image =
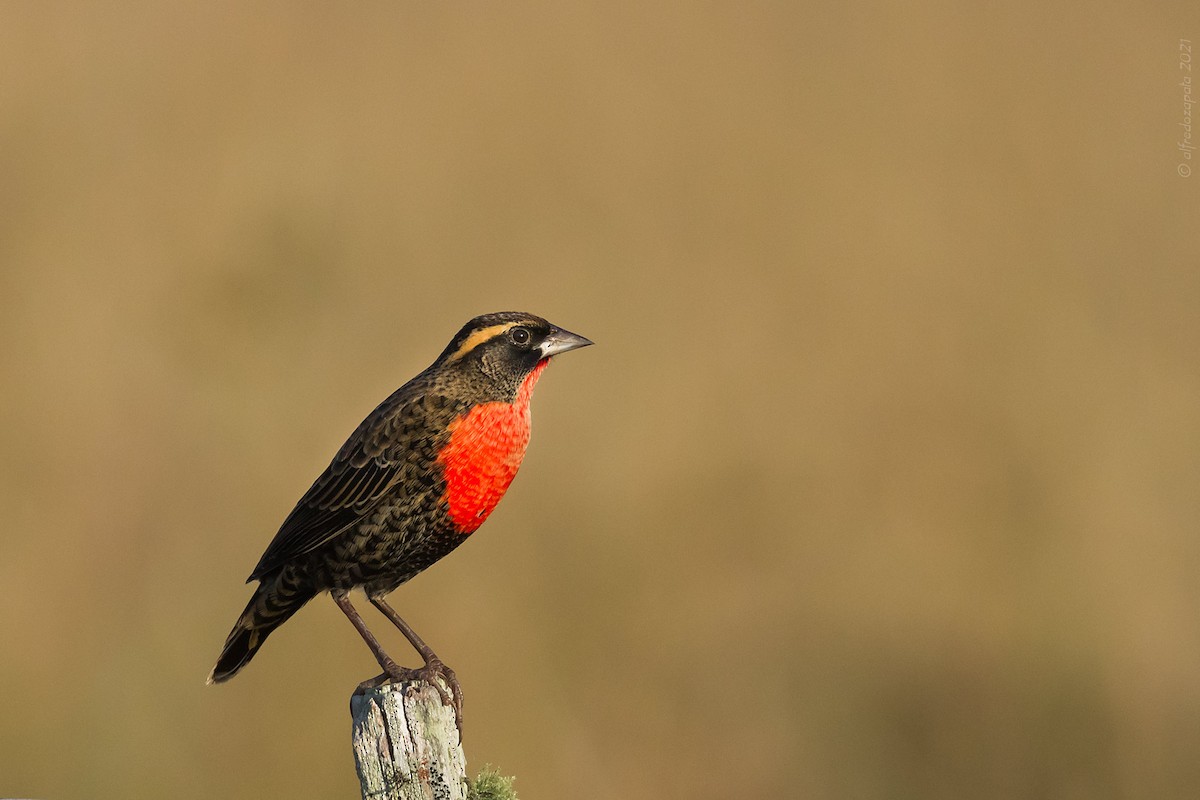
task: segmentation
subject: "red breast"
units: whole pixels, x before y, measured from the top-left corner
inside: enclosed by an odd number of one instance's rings
[[[512,403],[492,402],[480,404],[450,423],[451,437],[438,458],[446,485],[445,497],[454,526],[462,534],[470,534],[480,526],[498,503],[517,473],[524,456],[530,437],[530,398],[535,385],[549,359],[542,359],[523,381]]]

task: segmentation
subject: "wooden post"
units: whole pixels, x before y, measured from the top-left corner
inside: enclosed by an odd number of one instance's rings
[[[412,681],[356,692],[351,699],[353,747],[363,800],[466,800],[468,789],[464,756],[453,709],[444,705],[437,691],[424,681]]]

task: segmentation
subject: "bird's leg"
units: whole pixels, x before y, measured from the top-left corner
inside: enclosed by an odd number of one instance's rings
[[[400,681],[411,679],[414,671],[399,666],[384,650],[374,635],[370,632],[361,616],[349,601],[348,594],[345,590],[332,590],[330,595],[364,640],[385,673],[360,684],[359,689],[376,688],[389,680]]]
[[[396,626],[424,660],[424,666],[411,672],[429,683],[438,691],[445,705],[453,706],[458,727],[461,732],[463,695],[461,687],[454,672],[441,661],[432,650],[382,597],[368,595],[369,601]],[[441,677],[451,689],[452,697],[448,695],[439,682],[433,678]]]

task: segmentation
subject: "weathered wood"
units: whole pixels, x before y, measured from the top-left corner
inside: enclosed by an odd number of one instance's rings
[[[453,709],[444,705],[437,691],[424,681],[411,681],[357,692],[350,700],[353,725],[353,747],[364,800],[466,800],[468,789],[465,760]]]

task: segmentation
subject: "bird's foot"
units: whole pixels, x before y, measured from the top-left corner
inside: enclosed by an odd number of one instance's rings
[[[461,736],[463,696],[461,686],[458,681],[455,672],[438,659],[434,658],[429,660],[423,667],[408,671],[414,679],[423,680],[432,686],[438,693],[444,705],[451,707],[454,711],[456,724]]]
[[[394,679],[386,672],[385,673],[364,681],[359,684],[354,693],[355,694],[363,694],[366,690],[378,688]]]
[[[415,681],[422,681],[432,686],[438,693],[443,705],[451,707],[454,711],[456,724],[461,736],[462,720],[463,692],[454,672],[438,659],[432,659],[420,668],[406,668],[391,662],[385,665],[385,672],[359,684],[356,694],[390,683],[397,684]]]

